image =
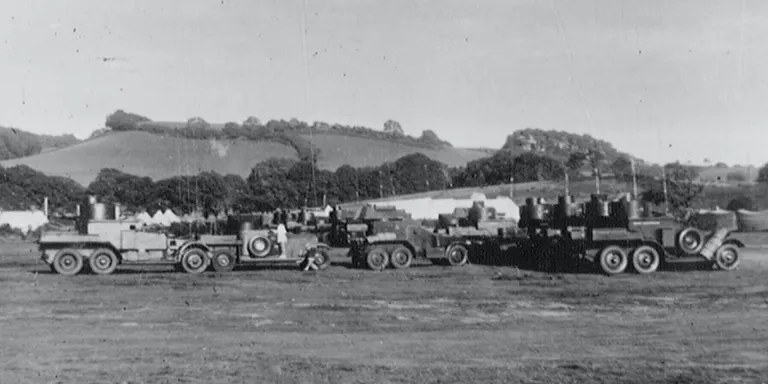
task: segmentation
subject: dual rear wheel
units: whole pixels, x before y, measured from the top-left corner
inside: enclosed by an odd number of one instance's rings
[[[92,273],[99,275],[108,275],[113,273],[119,264],[119,260],[115,252],[108,248],[100,248],[93,251],[87,259],[87,263],[78,249],[67,248],[59,251],[54,257],[51,267],[53,271],[59,274],[69,276],[75,275],[81,272],[88,267]]]
[[[655,272],[660,265],[661,260],[659,252],[651,246],[647,245],[642,245],[632,250],[628,253],[625,249],[616,245],[610,245],[605,247],[599,252],[598,259],[598,263],[602,272],[608,275],[614,275],[624,273],[630,265],[634,271],[640,274],[649,274]]]
[[[391,265],[394,269],[402,269],[409,268],[413,262],[414,256],[413,252],[408,248],[404,246],[397,246],[390,252],[387,247],[381,246],[377,246],[368,250],[365,256],[365,265],[370,269],[376,271],[382,271]]]

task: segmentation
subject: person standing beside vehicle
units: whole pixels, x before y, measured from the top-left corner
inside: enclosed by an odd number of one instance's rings
[[[277,241],[280,247],[281,253],[279,257],[282,259],[287,258],[286,250],[287,246],[287,232],[286,227],[283,221],[280,221],[277,228]]]

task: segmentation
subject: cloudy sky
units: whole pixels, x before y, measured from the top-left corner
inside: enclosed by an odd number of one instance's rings
[[[619,149],[653,161],[701,161],[705,158],[732,163],[768,163],[768,30],[768,2],[731,0],[304,0],[134,0],[2,0],[0,12],[0,124],[40,133],[73,133],[81,138],[101,127],[107,115],[117,109],[139,113],[156,120],[183,120],[198,115],[211,122],[241,121],[248,116],[325,121],[381,128],[386,119],[398,120],[410,135],[430,128],[457,146],[500,147],[508,133],[528,127],[586,133],[611,142]]]

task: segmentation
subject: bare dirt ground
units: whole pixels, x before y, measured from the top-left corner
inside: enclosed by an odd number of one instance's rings
[[[111,276],[82,275],[69,278],[49,273],[30,244],[0,244],[0,376],[1,383],[504,383],[768,383],[768,250],[746,250],[740,269],[732,272],[693,270],[660,272],[650,276],[626,275],[615,277],[584,274],[546,274],[517,270],[513,267],[471,266],[452,268],[421,264],[409,270],[378,273],[350,269],[340,251],[335,265],[324,273],[254,269],[222,274],[186,275],[163,266],[128,267]]]

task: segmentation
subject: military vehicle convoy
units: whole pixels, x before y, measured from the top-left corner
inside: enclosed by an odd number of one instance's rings
[[[595,268],[607,275],[615,275],[630,270],[642,274],[651,274],[664,264],[687,262],[705,263],[722,270],[734,270],[739,264],[739,250],[745,246],[726,229],[705,231],[683,224],[671,216],[653,214],[646,203],[641,211],[640,203],[628,195],[611,202],[606,195],[592,195],[588,202],[576,204],[571,196],[561,196],[556,204],[548,204],[542,199],[529,198],[520,209],[520,222],[499,217],[479,201],[463,214],[441,215],[435,228],[429,228],[399,211],[364,207],[353,224],[362,225],[358,232],[346,232],[353,266],[379,271],[390,267],[398,269],[409,268],[416,258],[426,258],[433,262],[461,266],[473,260],[493,258],[550,272],[584,266]],[[330,245],[318,241],[315,235],[289,233],[286,249],[280,250],[274,230],[255,229],[255,225],[247,221],[231,226],[224,235],[198,235],[183,237],[145,231],[139,220],[120,220],[118,212],[111,213],[107,205],[93,201],[87,203],[78,218],[75,231],[43,233],[39,241],[42,258],[56,273],[71,276],[87,269],[96,274],[111,274],[120,264],[154,262],[173,263],[179,270],[195,274],[210,269],[221,272],[231,271],[236,265],[281,264],[296,264],[303,269],[325,270],[330,264]]]
[[[91,199],[82,206],[74,231],[58,231],[44,232],[38,242],[42,260],[47,263],[54,272],[64,275],[74,275],[86,270],[99,275],[112,274],[120,264],[151,263],[171,263],[179,270],[194,274],[202,273],[212,266],[215,271],[231,271],[236,264],[279,263],[294,263],[305,269],[326,269],[330,263],[327,245],[320,243],[313,236],[305,237],[289,235],[285,258],[280,258],[281,252],[276,241],[276,234],[268,230],[255,230],[249,225],[244,225],[239,232],[233,235],[208,235],[184,237],[175,237],[169,234],[146,231],[140,220],[120,220],[118,209]]]
[[[661,265],[686,262],[707,263],[722,270],[733,270],[739,265],[739,249],[745,246],[737,239],[731,238],[728,230],[703,231],[686,225],[667,215],[653,215],[648,204],[641,213],[639,202],[626,195],[615,201],[609,201],[606,195],[592,195],[588,203],[575,204],[572,196],[561,196],[556,204],[548,204],[542,199],[529,198],[524,206],[520,207],[521,219],[513,229],[503,220],[494,219],[492,213],[477,202],[469,211],[469,217],[456,219],[441,214],[439,226],[432,231],[409,222],[401,222],[388,231],[376,232],[355,240],[350,251],[353,265],[380,271],[390,266],[394,268],[408,268],[416,256],[447,260],[450,265],[459,266],[473,258],[481,258],[489,254],[500,255],[517,265],[528,266],[550,272],[583,265],[596,268],[607,275],[621,274],[629,269],[641,274],[654,273]]]

